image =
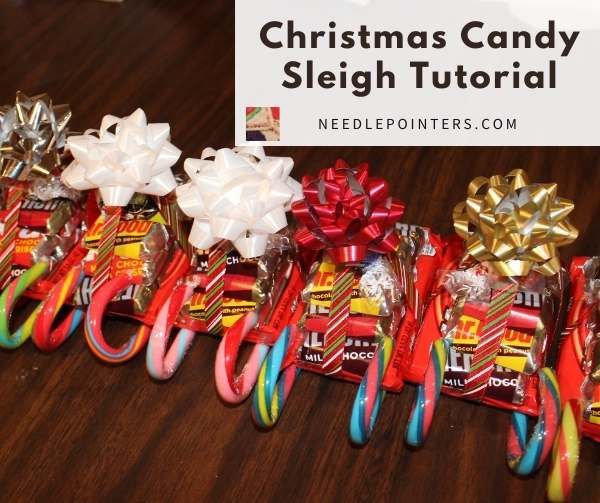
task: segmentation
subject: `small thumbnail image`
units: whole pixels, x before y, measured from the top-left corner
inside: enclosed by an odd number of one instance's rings
[[[246,141],[280,141],[280,107],[246,107]]]

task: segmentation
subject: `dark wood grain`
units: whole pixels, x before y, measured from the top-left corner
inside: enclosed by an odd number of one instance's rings
[[[30,342],[16,352],[0,352],[0,500],[9,501],[185,501],[296,500],[469,501],[543,501],[546,471],[524,480],[510,476],[504,461],[508,414],[444,397],[425,449],[413,453],[404,446],[403,434],[414,389],[386,398],[375,434],[366,448],[356,449],[347,441],[347,424],[355,386],[303,373],[276,428],[267,434],[254,429],[247,404],[229,408],[216,399],[212,371],[217,340],[199,336],[176,377],[162,385],[149,379],[141,356],[128,364],[111,369],[95,360],[85,346],[81,330],[53,355],[41,354]],[[233,97],[234,87],[233,2],[125,0],[124,5],[85,1],[0,1],[0,103],[10,103],[17,88],[29,93],[48,91],[56,102],[71,103],[75,130],[97,127],[104,113],[126,115],[139,105],[152,120],[171,122],[174,143],[188,156],[198,156],[205,146],[230,146],[234,140]],[[599,225],[600,148],[276,148],[274,153],[294,156],[297,176],[318,169],[341,155],[352,162],[369,160],[377,174],[387,176],[394,194],[408,202],[407,220],[428,225],[441,232],[450,232],[450,213],[472,177],[525,167],[537,181],[560,181],[560,193],[578,203],[572,218],[582,235],[563,255],[600,253]],[[600,446],[584,440],[574,501],[600,501]],[[125,334],[129,328],[125,322],[111,321],[108,330]]]

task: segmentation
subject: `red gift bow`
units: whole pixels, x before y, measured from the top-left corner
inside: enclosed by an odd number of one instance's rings
[[[358,263],[364,259],[368,251],[384,254],[395,251],[399,244],[399,239],[394,230],[395,223],[402,217],[405,205],[389,196],[387,182],[379,178],[369,178],[369,163],[363,163],[351,168],[343,159],[338,159],[332,167],[321,170],[317,177],[304,176],[302,180],[304,200],[295,202],[292,206],[292,212],[303,226],[295,233],[295,238],[300,245],[315,250],[327,249],[334,261],[339,264]]]

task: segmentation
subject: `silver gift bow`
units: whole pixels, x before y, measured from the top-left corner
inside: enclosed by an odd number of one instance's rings
[[[47,94],[42,94],[30,97],[19,91],[16,95],[15,105],[8,105],[0,107],[0,176],[19,181],[29,180],[31,174],[47,176],[56,172],[56,168],[61,165],[60,155],[65,143],[68,123],[71,117],[71,112],[68,105],[54,105]]]

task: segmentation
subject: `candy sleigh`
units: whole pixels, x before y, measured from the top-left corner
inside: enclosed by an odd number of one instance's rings
[[[291,238],[284,229],[287,225],[286,212],[298,195],[298,183],[288,176],[294,163],[291,158],[266,156],[262,148],[205,149],[200,159],[187,159],[184,167],[191,181],[177,188],[177,200],[183,212],[194,219],[188,242],[194,247],[192,271],[180,282],[159,313],[147,349],[147,370],[154,379],[169,379],[180,365],[196,334],[200,332],[223,337],[216,359],[217,388],[225,400],[234,401],[251,391],[256,372],[244,371],[244,391],[232,390],[229,379],[242,341],[255,344],[247,368],[258,368],[269,346],[290,318],[300,279],[300,269],[293,259],[294,252]],[[168,348],[170,333],[174,326],[180,329]]]
[[[599,374],[600,348],[598,342],[600,338],[600,258],[575,257],[572,261],[570,269],[572,299],[566,324],[565,337],[561,346],[558,367],[558,378],[560,385],[563,408],[561,420],[554,446],[547,488],[548,499],[553,502],[567,500],[573,486],[579,459],[580,443],[582,435],[600,443],[600,378]]]
[[[399,391],[403,385],[396,362],[404,349],[402,342],[411,338],[420,320],[423,302],[427,297],[441,253],[438,238],[425,229],[398,225],[405,206],[389,196],[386,181],[370,177],[367,163],[352,168],[339,159],[334,166],[321,171],[318,177],[304,177],[303,182],[304,200],[294,204],[291,209],[302,225],[295,235],[300,247],[318,253],[302,295],[302,302],[297,309],[299,323],[286,327],[261,367],[253,397],[252,416],[258,427],[269,428],[277,422],[297,376],[301,369],[360,384],[351,414],[349,432],[351,440],[357,444],[365,444],[373,431],[386,390]]]
[[[176,182],[170,168],[179,159],[180,151],[169,142],[169,124],[148,124],[143,110],[139,109],[124,119],[105,115],[99,131],[69,138],[68,143],[75,161],[64,171],[62,178],[67,185],[81,191],[99,189],[102,211],[86,233],[81,248],[85,257],[81,263],[74,266],[60,283],[56,284],[42,305],[34,330],[34,341],[39,348],[48,351],[55,349],[68,337],[67,327],[77,324],[85,311],[85,336],[91,350],[100,359],[109,363],[119,363],[131,359],[145,346],[157,311],[175,283],[189,268],[189,260],[178,244],[172,230],[159,210],[160,199],[174,190]],[[100,327],[107,310],[113,313],[134,318],[142,323],[126,343],[118,347],[110,346]],[[53,328],[54,320],[67,301],[73,306],[61,324]]]
[[[440,276],[436,294],[430,304],[409,361],[405,365],[404,378],[419,385],[406,433],[406,442],[414,447],[422,445],[428,433],[441,393],[479,402],[513,412],[507,447],[507,464],[517,474],[528,475],[540,467],[548,455],[557,429],[560,412],[559,388],[553,368],[561,318],[565,305],[565,275],[555,249],[574,241],[578,231],[565,219],[573,208],[572,202],[556,197],[556,184],[530,184],[523,170],[514,170],[506,176],[480,177],[471,182],[466,203],[459,204],[454,211],[455,229],[465,244],[458,238],[449,240],[443,266],[446,272]],[[527,439],[528,416],[538,417],[531,434]]]
[[[38,95],[30,98],[18,92],[15,105],[0,108],[0,266],[0,287],[5,287],[0,296],[0,346],[7,349],[13,349],[22,345],[30,336],[40,307],[34,309],[24,323],[13,332],[9,326],[11,315],[16,304],[22,296],[38,300],[42,299],[51,287],[64,275],[67,258],[81,238],[83,217],[80,194],[60,184],[60,176],[69,154],[64,149],[68,123],[71,115],[68,105],[54,106],[47,95]]]

